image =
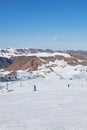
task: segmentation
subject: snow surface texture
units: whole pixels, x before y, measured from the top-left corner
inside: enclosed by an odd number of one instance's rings
[[[66,79],[66,80],[58,78],[58,77],[53,71],[45,76],[45,78],[30,79],[25,81],[20,81],[5,83],[1,83],[1,86],[4,86],[4,88],[0,90],[0,130],[87,130],[87,81],[85,80],[70,80]],[[37,91],[34,92],[33,89],[34,83],[37,87]]]

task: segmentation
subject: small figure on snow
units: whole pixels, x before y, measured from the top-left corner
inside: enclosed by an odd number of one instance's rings
[[[69,83],[68,86],[69,87],[70,87]]]
[[[33,91],[37,91],[36,86],[35,84],[34,87]]]
[[[8,85],[9,85],[7,81],[6,90],[8,90]]]

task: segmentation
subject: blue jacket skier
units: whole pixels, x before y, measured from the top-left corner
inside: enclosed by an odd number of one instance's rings
[[[34,87],[33,91],[37,91],[36,86],[35,84]]]

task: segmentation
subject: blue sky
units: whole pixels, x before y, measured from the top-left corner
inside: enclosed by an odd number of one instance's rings
[[[30,48],[28,47],[47,49],[47,48],[57,50],[64,50],[68,49],[81,50],[87,50],[87,0],[0,0],[0,48],[14,47],[17,48]]]

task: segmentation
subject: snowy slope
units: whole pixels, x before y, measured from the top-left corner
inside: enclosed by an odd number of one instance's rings
[[[0,130],[87,130],[87,81],[82,80],[78,82],[78,80],[71,80],[73,81],[68,80],[58,79],[56,75],[53,72],[49,74],[44,78],[40,78],[32,80],[13,82],[8,84],[8,89],[14,91],[9,92],[5,92],[8,90],[4,89],[0,90]],[[35,93],[33,90],[33,85],[36,84],[37,86],[37,90]],[[8,83],[3,83],[2,85],[6,87]],[[68,89],[68,84],[70,84],[70,86]]]
[[[45,64],[42,64],[42,66],[40,66],[37,70],[32,72],[33,73],[28,72],[28,70],[21,70],[17,71],[17,79],[23,80],[23,79],[25,80],[30,78],[41,77],[46,77],[48,73],[49,73],[53,72],[60,80],[60,78],[67,79],[73,79],[71,80],[79,79],[77,80],[82,79],[87,80],[87,66],[78,65],[76,66],[72,66],[68,64],[63,60],[55,60],[54,62],[50,62]],[[8,71],[0,70],[0,75],[4,76],[11,73],[11,71]]]
[[[71,66],[66,62],[63,60],[57,60],[54,62],[50,62],[47,64],[46,64],[39,68],[40,69],[32,73],[37,74],[39,74],[37,75],[42,74],[43,76],[47,76],[45,75],[49,72],[52,72],[52,70],[54,74],[57,75],[58,78],[69,79],[74,79],[72,80],[78,79],[82,79],[87,80],[87,66],[78,65],[76,66]]]

